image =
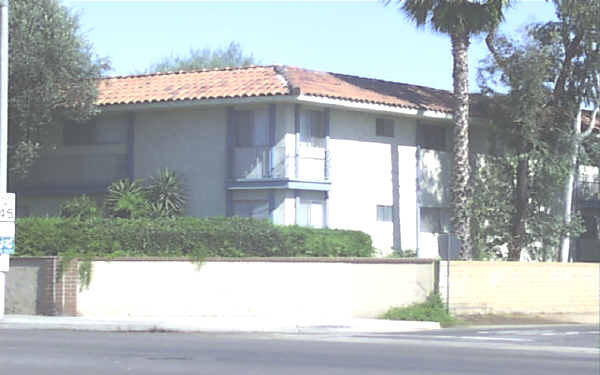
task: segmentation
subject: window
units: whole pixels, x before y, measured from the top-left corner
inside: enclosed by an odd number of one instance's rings
[[[266,110],[242,110],[242,111],[233,111],[233,123],[235,138],[235,145],[238,147],[247,147],[264,146],[268,145],[268,114]]]
[[[63,129],[63,144],[66,146],[91,145],[96,143],[96,126],[95,122],[83,123],[78,123],[73,121],[65,122]]]
[[[434,207],[420,207],[420,232],[439,233],[451,233],[450,220],[450,210],[446,208]]]
[[[320,148],[324,147],[325,134],[323,112],[311,110],[302,111],[300,121],[300,142],[303,147],[313,147]]]
[[[300,199],[300,205],[298,208],[298,221],[297,225],[304,226],[308,226],[318,228],[322,228],[324,223],[323,219],[324,215],[324,206],[323,201],[317,200],[308,200]]]
[[[257,219],[269,219],[270,217],[268,206],[268,202],[261,200],[238,200],[233,202],[233,213],[235,216],[256,218]]]
[[[447,151],[446,132],[446,128],[440,125],[424,124],[418,124],[418,130],[419,134],[418,138],[418,143],[422,148],[441,151]]]
[[[385,137],[394,137],[394,121],[390,119],[383,119],[380,118],[376,119],[376,136]]]
[[[377,210],[377,221],[380,222],[392,222],[393,220],[392,218],[393,208],[392,206],[378,205],[376,206]]]

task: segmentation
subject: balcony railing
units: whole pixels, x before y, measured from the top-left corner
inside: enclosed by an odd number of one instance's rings
[[[325,180],[325,175],[326,161],[324,149],[310,150],[301,150],[297,164],[295,154],[286,154],[284,147],[277,147],[272,149],[269,147],[236,147],[233,151],[233,166],[232,177],[235,179],[277,179],[296,178],[296,168],[298,169],[297,178],[307,180]]]

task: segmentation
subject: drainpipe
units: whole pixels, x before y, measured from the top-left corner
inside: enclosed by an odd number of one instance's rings
[[[421,163],[422,154],[420,146],[417,146],[416,149],[416,255],[418,259],[420,252],[420,223],[421,193],[421,183],[422,178]]]
[[[300,142],[300,104],[296,104],[294,114],[295,136],[295,161],[294,176],[297,180],[299,176],[299,160],[300,156],[299,152]]]

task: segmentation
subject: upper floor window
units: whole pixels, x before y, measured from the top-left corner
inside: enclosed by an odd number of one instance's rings
[[[300,142],[302,146],[309,147],[316,147],[321,148],[325,146],[325,136],[324,115],[322,111],[309,110],[301,111],[300,126]]]
[[[435,150],[442,151],[447,151],[446,131],[446,127],[441,125],[423,124],[417,124],[418,138],[418,145],[425,149]]]
[[[63,132],[63,144],[66,146],[70,146],[89,145],[96,144],[96,123],[93,121],[86,123],[79,123],[72,121],[68,121],[64,123]]]
[[[387,119],[380,118],[376,119],[376,136],[385,137],[394,137],[394,121],[391,119]]]
[[[232,119],[235,137],[235,147],[247,147],[264,146],[268,145],[268,112],[265,110],[241,110],[233,112],[233,119]]]

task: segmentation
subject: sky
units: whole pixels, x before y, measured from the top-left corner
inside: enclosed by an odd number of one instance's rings
[[[386,7],[381,1],[286,1],[282,0],[256,1],[110,1],[63,0],[63,4],[79,15],[81,28],[98,55],[110,58],[112,69],[107,75],[113,76],[139,73],[165,56],[187,54],[190,49],[226,47],[232,41],[239,42],[245,52],[254,56],[261,65],[282,64],[311,69],[427,86],[452,91],[452,61],[449,37],[424,29],[418,29],[399,11],[395,1]],[[542,0],[521,0],[508,10],[501,32],[516,33],[528,23],[543,22],[555,18],[552,4]],[[479,37],[473,40],[469,51],[470,73],[470,90],[477,91],[476,75],[479,62],[487,53],[483,39]]]

